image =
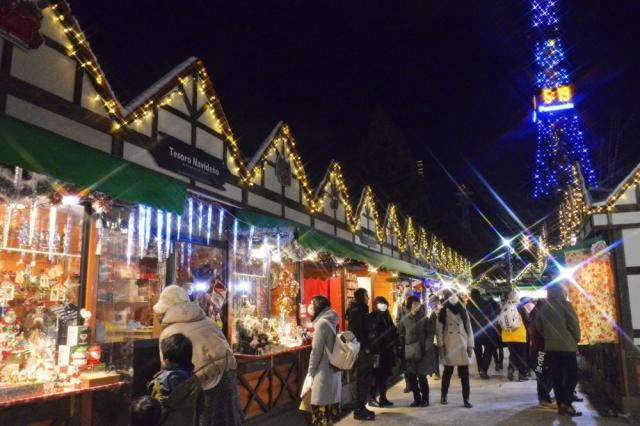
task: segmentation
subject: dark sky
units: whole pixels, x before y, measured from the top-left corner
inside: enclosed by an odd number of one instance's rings
[[[350,181],[361,186],[363,177],[375,172],[376,164],[363,164],[352,157],[353,148],[368,130],[375,108],[380,108],[402,129],[416,157],[426,160],[426,189],[432,202],[430,227],[471,258],[478,258],[498,242],[477,214],[471,213],[472,239],[459,230],[460,211],[455,207],[455,188],[431,154],[458,180],[472,188],[474,200],[502,232],[513,232],[513,224],[469,170],[472,164],[527,223],[547,212],[550,204],[531,201],[535,132],[531,122],[532,72],[532,43],[528,0],[357,1],[134,1],[71,1],[71,6],[120,100],[125,103],[190,55],[203,58],[245,156],[250,156],[279,119],[289,123],[317,183],[331,158],[343,161]],[[640,108],[638,100],[640,93],[640,0],[561,0],[562,31],[587,136],[598,167],[613,160],[608,152],[618,146],[615,171],[624,175],[640,158]],[[605,186],[615,186],[617,177],[606,166],[602,173]],[[613,122],[624,130],[615,145],[610,135]]]

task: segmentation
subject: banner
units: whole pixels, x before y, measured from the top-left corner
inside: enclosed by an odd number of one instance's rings
[[[604,252],[608,246],[602,239],[584,247],[577,246],[568,248],[563,251],[566,265],[569,268],[574,267],[584,262],[573,275],[577,285],[567,285],[569,299],[573,306],[580,321],[581,333],[580,345],[592,345],[598,343],[618,343],[619,336],[615,326],[619,320],[616,306],[615,287],[610,252]]]

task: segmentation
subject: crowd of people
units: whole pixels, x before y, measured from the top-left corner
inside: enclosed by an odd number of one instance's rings
[[[347,328],[360,348],[352,364],[355,376],[354,419],[375,421],[375,413],[366,407],[394,407],[386,392],[397,363],[405,377],[406,392],[414,395],[410,407],[427,407],[430,403],[429,377],[440,381],[440,404],[448,405],[448,391],[455,368],[461,382],[463,406],[470,409],[470,365],[475,354],[480,379],[488,380],[491,360],[498,372],[502,369],[503,347],[509,350],[507,378],[511,380],[525,381],[535,374],[539,404],[542,408],[557,409],[559,414],[577,416],[581,414],[572,405],[578,398],[575,392],[577,381],[577,345],[580,340],[580,326],[563,284],[554,284],[548,288],[548,297],[534,301],[511,292],[501,305],[492,298],[483,297],[478,289],[472,289],[466,300],[450,288],[428,296],[424,302],[408,287],[394,320],[389,310],[389,302],[383,297],[376,297],[371,305],[367,289],[358,289],[346,312]],[[215,322],[206,316],[198,304],[191,301],[185,289],[172,284],[163,290],[153,310],[161,327],[159,354],[162,367],[149,383],[149,395],[136,399],[130,407],[130,425],[239,425],[244,422],[236,383],[236,360],[224,335]],[[307,375],[303,389],[308,399],[312,425],[329,425],[340,419],[343,372],[332,364],[330,353],[341,336],[337,314],[325,296],[314,296],[311,301],[311,320],[314,331]]]
[[[463,406],[472,409],[469,369],[474,353],[480,379],[490,380],[489,369],[493,359],[497,373],[503,369],[504,347],[508,349],[507,379],[511,381],[525,381],[536,375],[538,401],[542,408],[557,410],[560,415],[581,416],[572,404],[580,400],[575,391],[577,383],[577,345],[580,340],[580,326],[564,286],[560,283],[549,286],[547,297],[535,301],[512,292],[500,304],[492,298],[484,297],[478,289],[472,289],[465,302],[456,291],[445,289],[426,298],[426,304],[408,288],[393,320],[389,310],[389,303],[384,297],[376,297],[371,306],[367,289],[358,289],[346,312],[347,327],[361,345],[355,363],[354,418],[358,420],[375,420],[375,413],[367,407],[393,407],[394,403],[387,398],[387,389],[397,361],[405,378],[405,393],[413,393],[412,407],[429,407],[429,377],[440,381],[440,404],[448,404],[448,391],[455,368],[461,381]],[[314,381],[311,396],[312,425],[332,425],[340,416],[342,372],[332,367],[325,353],[335,344],[339,329],[337,315],[326,298],[317,295],[313,300],[313,324],[315,328],[308,377]],[[552,390],[556,400],[550,398]],[[440,364],[443,368],[440,378]]]

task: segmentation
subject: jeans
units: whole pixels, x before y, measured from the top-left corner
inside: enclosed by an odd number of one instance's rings
[[[415,403],[423,401],[429,402],[429,388],[428,381],[426,376],[419,376],[410,373],[406,373],[406,377],[410,383],[410,387],[413,393]]]
[[[526,343],[509,342],[507,343],[509,350],[510,355],[509,358],[509,370],[513,371],[517,370],[520,374],[525,374],[529,369],[526,363],[526,356],[527,348]]]
[[[373,374],[373,354],[361,351],[358,356],[354,365],[355,375],[356,373],[356,383],[355,402],[356,408],[364,408],[369,396]]]
[[[483,371],[486,372],[490,366],[491,360],[494,355],[497,348],[493,343],[487,340],[478,340],[475,344],[474,350],[479,371]]]
[[[553,388],[556,399],[559,404],[571,405],[573,398],[573,392],[577,384],[578,375],[577,358],[575,352],[557,351],[549,351],[546,355],[550,358],[551,370],[551,374],[553,382]]]
[[[538,401],[550,401],[551,399],[550,393],[553,387],[553,377],[550,371],[548,369],[542,373],[536,372],[537,389]]]
[[[458,375],[461,379],[462,387],[463,398],[465,402],[469,400],[470,393],[469,370],[469,366],[458,366]],[[447,396],[450,383],[453,373],[454,366],[449,366],[445,365],[443,370],[442,383],[441,393],[443,397]]]

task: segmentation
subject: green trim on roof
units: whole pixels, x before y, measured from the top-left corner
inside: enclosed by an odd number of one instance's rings
[[[102,192],[117,200],[149,206],[182,215],[186,194],[187,184],[143,167],[71,140],[48,131],[7,116],[0,115],[0,162],[19,167],[88,189]]]
[[[337,256],[344,257],[364,262],[376,268],[384,268],[416,277],[425,277],[430,274],[426,268],[379,253],[351,242],[328,235],[307,226],[284,219],[244,210],[237,213],[237,217],[240,221],[253,226],[269,228],[286,227],[295,227],[298,234],[298,242],[302,245],[313,250],[329,252]]]

